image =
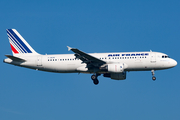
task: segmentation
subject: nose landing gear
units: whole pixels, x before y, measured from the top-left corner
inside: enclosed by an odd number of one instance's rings
[[[99,80],[96,78],[102,74],[94,74],[91,76],[91,80],[92,79],[94,84],[97,85],[99,84]]]
[[[156,79],[155,75],[154,77],[155,73],[154,70],[151,70],[152,76],[153,76],[152,79],[154,82]]]

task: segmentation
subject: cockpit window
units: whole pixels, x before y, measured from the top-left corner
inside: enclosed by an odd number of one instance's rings
[[[169,56],[165,55],[163,55],[162,58],[171,58]]]

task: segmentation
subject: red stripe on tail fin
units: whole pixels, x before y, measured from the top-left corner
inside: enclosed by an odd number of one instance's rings
[[[20,53],[10,44],[12,51],[16,54]]]

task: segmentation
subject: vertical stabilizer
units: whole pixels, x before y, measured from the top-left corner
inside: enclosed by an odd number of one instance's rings
[[[11,48],[13,55],[17,55],[30,54],[38,54],[26,41],[17,31],[16,29],[6,29],[7,33]]]

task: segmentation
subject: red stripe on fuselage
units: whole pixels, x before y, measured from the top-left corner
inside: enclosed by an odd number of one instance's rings
[[[10,44],[12,50],[15,54],[20,53]]]

